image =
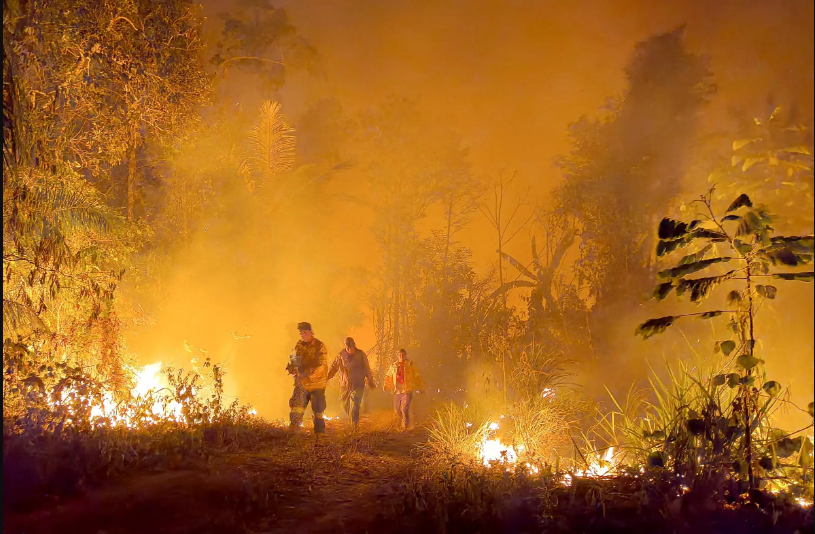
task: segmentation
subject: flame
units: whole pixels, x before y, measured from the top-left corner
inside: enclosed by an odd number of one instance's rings
[[[133,388],[132,392],[135,397],[141,397],[145,395],[151,390],[157,390],[161,388],[161,385],[158,374],[162,366],[162,362],[160,361],[151,364],[145,365],[137,374],[136,386]]]
[[[136,399],[143,399],[151,392],[155,393],[163,387],[160,372],[163,363],[159,361],[140,368],[136,372],[136,384],[131,391],[131,395]],[[109,391],[104,393],[101,403],[93,404],[91,408],[91,419],[96,420],[103,418],[108,419],[113,426],[120,425],[131,427],[135,424],[127,415],[123,415],[118,412],[113,392]],[[162,419],[171,419],[177,421],[183,421],[182,407],[176,400],[165,404],[158,397],[151,408],[152,414]],[[61,399],[64,403],[71,392],[70,387],[61,391]]]
[[[489,467],[491,462],[497,461],[503,463],[515,464],[517,461],[517,454],[512,446],[507,446],[501,443],[500,439],[485,439],[482,443],[480,453],[484,465]]]
[[[586,469],[582,470],[575,470],[573,474],[578,477],[591,478],[603,477],[608,474],[615,467],[615,463],[613,459],[614,447],[609,447],[605,454],[602,458],[597,458],[592,461]],[[564,485],[571,486],[573,479],[572,475],[568,474],[564,474]]]
[[[498,462],[502,464],[515,464],[518,459],[518,454],[512,445],[507,446],[501,442],[499,438],[491,439],[487,438],[493,434],[488,434],[481,443],[478,453],[479,457],[485,466],[489,467],[492,462]],[[488,430],[493,433],[499,429],[499,423],[493,422],[488,425]]]

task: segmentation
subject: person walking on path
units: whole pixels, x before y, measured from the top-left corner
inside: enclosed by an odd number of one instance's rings
[[[394,408],[400,420],[400,430],[404,431],[410,428],[410,406],[414,392],[423,392],[424,386],[422,378],[415,363],[407,358],[407,353],[405,349],[399,349],[397,356],[397,361],[390,366],[384,378],[383,389],[394,393]]]
[[[366,385],[371,389],[376,388],[366,353],[356,347],[354,339],[348,336],[345,341],[345,348],[337,355],[328,372],[328,381],[338,372],[341,391],[341,399],[345,413],[350,416],[354,428],[358,427],[360,412],[360,407]]]
[[[323,434],[325,430],[324,412],[326,408],[325,390],[327,379],[327,350],[325,344],[315,337],[310,322],[300,322],[297,326],[301,339],[295,346],[291,360],[287,367],[288,372],[294,375],[294,388],[292,396],[289,402],[290,408],[290,429],[297,430],[302,424],[306,407],[311,403],[313,413],[314,429],[315,435]]]

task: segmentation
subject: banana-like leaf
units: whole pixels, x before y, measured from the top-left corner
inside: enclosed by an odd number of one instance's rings
[[[515,280],[504,284],[491,293],[489,298],[493,299],[513,289],[518,288],[525,287],[534,288],[537,284],[533,282],[525,280]]]
[[[521,273],[532,280],[538,281],[538,277],[517,260],[505,252],[501,252],[501,256],[507,261]]]

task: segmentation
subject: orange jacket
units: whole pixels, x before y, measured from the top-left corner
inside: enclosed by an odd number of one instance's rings
[[[412,360],[405,360],[405,392],[424,391],[424,386],[423,380],[418,371],[417,367]],[[396,392],[396,378],[399,362],[397,361],[391,365],[385,375],[383,387],[385,391]]]

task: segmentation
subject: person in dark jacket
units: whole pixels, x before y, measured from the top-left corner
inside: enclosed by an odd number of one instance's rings
[[[356,347],[354,339],[348,336],[345,341],[345,348],[337,355],[328,372],[329,381],[335,374],[339,373],[339,377],[341,392],[341,400],[345,411],[351,418],[354,428],[358,427],[360,407],[366,385],[373,390],[375,385],[367,356],[364,352]]]

